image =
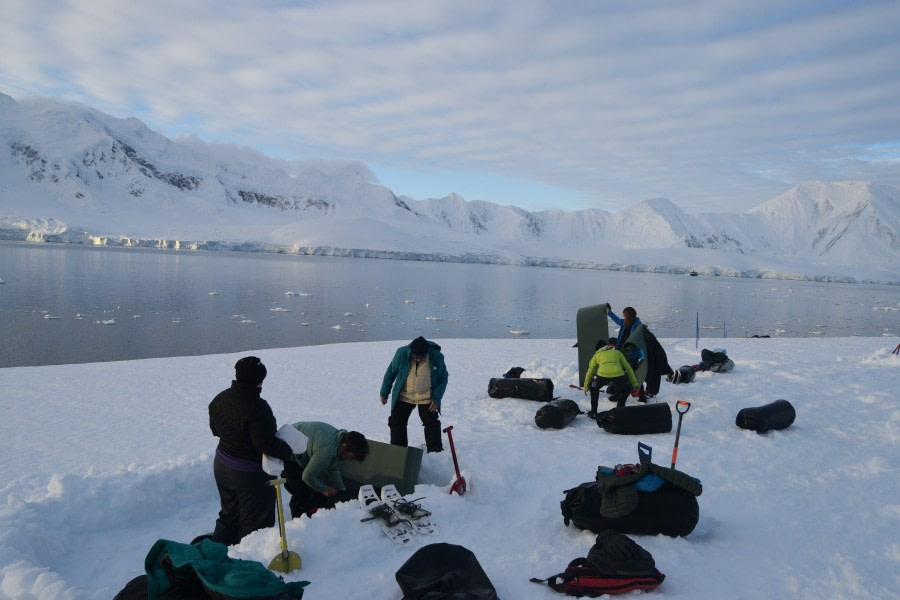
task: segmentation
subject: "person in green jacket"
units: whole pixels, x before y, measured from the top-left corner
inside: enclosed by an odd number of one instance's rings
[[[363,462],[369,453],[369,445],[364,436],[359,432],[340,429],[323,422],[297,422],[292,426],[307,438],[306,450],[299,454],[294,454],[290,460],[285,461],[284,476],[286,480],[285,489],[291,494],[290,507],[292,518],[297,518],[304,514],[311,517],[319,508],[332,508],[338,498],[338,493],[346,490],[340,470],[343,462],[350,461]]]
[[[388,421],[390,432],[391,444],[404,447],[408,446],[407,429],[409,417],[414,409],[418,409],[418,413],[423,425],[427,452],[442,452],[441,424],[439,419],[441,400],[445,392],[448,380],[448,374],[441,348],[438,344],[419,336],[410,343],[397,349],[391,362],[385,372],[380,391],[380,402],[385,406],[389,395],[391,399],[391,411]]]
[[[604,345],[602,340],[598,343],[596,352],[590,360],[583,387],[586,396],[590,390],[591,400],[591,409],[586,416],[592,419],[597,419],[597,410],[600,388],[608,384],[607,392],[611,394],[610,400],[616,401],[618,407],[624,406],[629,392],[639,390],[639,384],[633,371],[626,358],[615,346],[616,338],[611,338],[608,345]]]

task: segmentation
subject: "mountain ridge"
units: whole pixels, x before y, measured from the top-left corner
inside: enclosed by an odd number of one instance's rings
[[[687,214],[667,198],[651,198],[614,212],[594,208],[568,212],[558,209],[535,211],[478,200],[467,201],[457,194],[419,200],[397,194],[379,183],[367,165],[358,161],[315,159],[291,162],[266,157],[255,150],[189,138],[171,140],[134,118],[119,119],[84,106],[43,99],[19,102],[0,93],[0,240],[190,249],[231,250],[568,267],[775,278],[900,284],[900,189],[866,182],[804,182],[746,212]]]

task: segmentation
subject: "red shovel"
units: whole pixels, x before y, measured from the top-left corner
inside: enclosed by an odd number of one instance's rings
[[[451,496],[454,491],[455,491],[461,496],[465,494],[467,489],[466,481],[460,472],[452,436],[451,431],[454,427],[452,425],[442,430],[447,433],[456,473],[456,480],[451,484],[450,491]]]

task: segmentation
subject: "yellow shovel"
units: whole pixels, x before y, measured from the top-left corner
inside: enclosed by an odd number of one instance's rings
[[[281,552],[271,560],[268,566],[269,570],[287,573],[301,569],[302,563],[300,555],[295,552],[288,550],[286,541],[285,524],[281,493],[281,486],[286,480],[281,477],[269,481],[269,484],[275,486],[278,519],[281,544]]]

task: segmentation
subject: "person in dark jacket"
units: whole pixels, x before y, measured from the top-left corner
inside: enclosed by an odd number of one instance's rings
[[[273,478],[262,470],[262,454],[286,461],[292,457],[292,449],[287,443],[276,436],[276,421],[269,404],[259,395],[268,370],[257,356],[240,358],[235,365],[235,377],[229,388],[219,393],[209,405],[209,424],[213,435],[219,438],[214,460],[214,474],[221,502],[221,508],[212,537],[214,541],[229,545],[238,544],[243,537],[256,530],[275,526],[275,490],[268,482]]]
[[[408,446],[407,429],[409,417],[414,409],[418,409],[418,413],[423,425],[427,452],[438,452],[443,451],[440,422],[440,404],[448,382],[448,374],[441,348],[438,344],[419,336],[409,344],[398,348],[385,373],[380,392],[380,402],[385,405],[390,394],[391,400],[391,411],[388,421],[392,445]]]

